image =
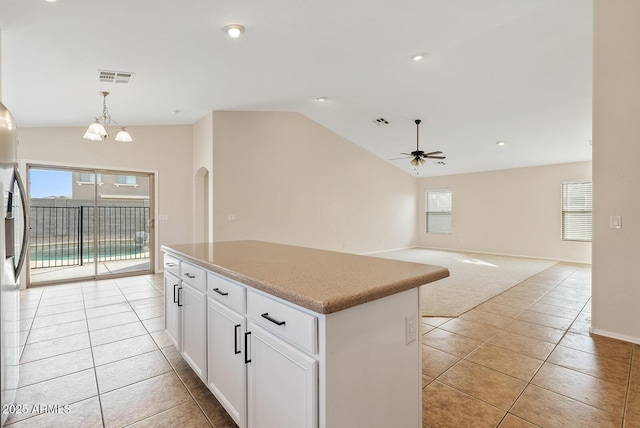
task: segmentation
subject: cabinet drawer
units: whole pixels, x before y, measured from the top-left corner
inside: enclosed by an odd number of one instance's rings
[[[211,298],[240,313],[244,314],[246,310],[246,290],[244,286],[235,283],[228,279],[214,273],[208,272],[207,275],[207,293]]]
[[[248,290],[247,293],[247,315],[255,321],[256,323],[279,336],[286,339],[307,351],[315,354],[317,351],[317,317],[258,293]]]
[[[204,269],[183,261],[181,268],[181,274],[180,278],[186,283],[191,286],[205,294],[206,292],[206,272]]]
[[[164,257],[164,271],[172,274],[179,278],[180,275],[180,263],[179,259],[167,254],[165,254]]]

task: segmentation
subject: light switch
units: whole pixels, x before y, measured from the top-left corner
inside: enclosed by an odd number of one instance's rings
[[[158,216],[158,220],[161,221],[168,221],[168,217],[169,218],[168,214],[159,214]]]
[[[621,229],[621,217],[619,216],[610,216],[610,228],[613,229]]]
[[[416,317],[416,313],[410,315],[405,318],[405,338],[406,344],[409,344],[417,339],[417,331],[418,327]]]

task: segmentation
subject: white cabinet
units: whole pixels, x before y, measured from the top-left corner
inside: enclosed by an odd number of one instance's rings
[[[208,380],[207,385],[240,428],[246,428],[246,378],[244,333],[246,332],[246,318],[210,297],[207,300],[207,324],[208,328],[207,337]]]
[[[207,314],[206,305],[206,297],[204,293],[187,284],[184,280],[180,297],[182,316],[182,356],[202,380],[206,383],[207,377],[207,341],[206,328],[207,324],[206,319]]]
[[[318,361],[260,327],[255,323],[249,320],[248,325],[249,344],[247,369],[248,373],[248,426],[252,428],[316,428],[318,424]]]
[[[177,350],[181,352],[182,328],[182,312],[180,296],[182,292],[181,288],[182,288],[181,282],[176,276],[172,275],[165,271],[164,278],[165,302],[165,323],[166,333]]]

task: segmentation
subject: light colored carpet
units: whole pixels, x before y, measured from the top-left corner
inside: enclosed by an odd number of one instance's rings
[[[425,285],[421,287],[421,304],[422,316],[431,316],[454,317],[459,315],[514,286],[537,273],[554,265],[556,261],[475,253],[447,251],[415,248],[373,254],[378,257],[442,266],[448,268],[450,272],[450,277]]]

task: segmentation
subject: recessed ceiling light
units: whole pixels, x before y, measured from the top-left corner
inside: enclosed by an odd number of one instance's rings
[[[417,54],[412,57],[413,61],[419,61],[423,59],[424,57],[424,55],[422,54]]]
[[[224,30],[229,36],[233,38],[237,38],[243,33],[244,33],[245,29],[242,25],[238,24],[230,24],[226,26],[225,25]]]
[[[57,0],[44,0],[47,2],[53,3],[57,2]]]
[[[495,143],[499,146],[505,146],[506,142],[504,141],[498,141]]]
[[[320,97],[316,98],[316,101],[321,102],[323,102],[327,100],[327,98],[325,97]]]

